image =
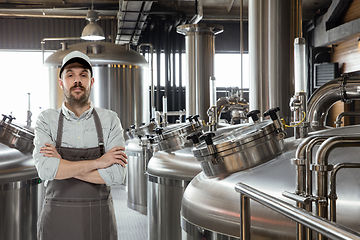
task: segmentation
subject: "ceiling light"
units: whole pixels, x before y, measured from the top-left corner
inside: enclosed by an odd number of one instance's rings
[[[86,19],[90,22],[84,27],[84,28],[82,32],[81,39],[86,40],[104,40],[105,38],[104,33],[102,29],[96,22],[99,18],[98,12],[95,11],[91,9],[91,10],[88,11]]]

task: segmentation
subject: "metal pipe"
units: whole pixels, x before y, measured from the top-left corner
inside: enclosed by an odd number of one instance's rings
[[[327,199],[328,177],[327,172],[332,170],[332,165],[328,165],[328,159],[330,152],[336,148],[341,147],[360,147],[360,136],[338,136],[336,137],[332,137],[323,142],[319,148],[316,155],[316,164],[314,167],[316,179],[316,194],[318,201],[316,205],[317,211],[318,216],[322,217],[327,218],[328,213],[327,204]],[[317,236],[319,240],[326,239],[321,234]]]
[[[178,45],[179,57],[179,86],[178,105],[178,109],[180,110],[184,109],[184,106],[182,104],[183,99],[182,94],[182,61],[182,53],[183,47],[182,40],[181,38],[178,42],[179,46]]]
[[[172,47],[172,89],[171,102],[172,110],[174,110],[176,109],[175,105],[176,101],[176,93],[177,95],[176,86],[176,66],[175,62],[176,44],[177,39],[176,38],[176,30],[175,28],[171,31],[171,35],[172,39],[171,41]],[[181,110],[180,108],[179,110]]]
[[[195,1],[196,15],[188,22],[191,24],[196,24],[200,22],[202,20],[203,16],[203,5],[202,0],[197,0]]]
[[[185,24],[177,27],[177,32],[181,34],[185,35],[188,70],[188,82],[186,90],[186,108],[187,116],[192,115],[199,115],[203,120],[207,121],[207,113],[210,103],[209,78],[214,75],[215,38],[215,35],[220,33],[223,31],[223,27],[219,25],[207,24]]]
[[[296,188],[295,193],[298,195],[312,196],[308,194],[306,194],[306,190],[308,175],[306,160],[306,148],[310,141],[317,137],[315,136],[311,136],[302,141],[298,146],[294,159],[292,159],[292,165],[293,163],[296,167],[296,171],[297,175],[296,180]],[[306,228],[300,224],[296,223],[297,240],[305,239],[307,235],[308,238],[306,239],[310,239],[311,232]],[[297,207],[308,210],[308,212],[311,207],[311,204],[305,204],[304,206],[304,202],[301,202],[296,200],[297,202]],[[289,196],[282,194],[285,196],[294,200],[294,199]]]
[[[216,115],[216,119],[220,119],[220,114],[225,110],[223,109],[227,109],[227,111],[235,110],[236,109],[242,111],[247,111],[249,107],[248,108],[249,104],[243,99],[237,99],[237,101],[234,101],[234,98],[228,97],[222,97],[217,100],[216,105],[217,110]]]
[[[336,124],[336,128],[341,127],[341,124],[344,123],[340,120],[345,116],[360,116],[360,112],[344,112],[340,113],[337,117],[335,122],[334,123]]]
[[[241,217],[240,224],[240,239],[245,240],[250,240],[250,227],[251,229],[250,221],[251,217],[250,210],[250,198],[240,192],[240,219]],[[236,185],[235,189],[237,187]]]
[[[151,61],[151,95],[151,118],[153,118],[155,117],[155,113],[156,109],[154,99],[154,87],[153,70],[153,54],[154,48],[152,44],[150,43],[142,43],[137,47],[137,51],[140,52],[141,47],[144,46],[148,46],[150,47]]]
[[[333,168],[330,175],[330,192],[329,196],[330,200],[330,220],[334,222],[336,222],[336,202],[337,198],[336,189],[336,179],[337,173],[340,169],[345,168],[360,168],[360,163],[342,163],[340,164],[336,164]]]
[[[244,38],[243,31],[243,0],[240,0],[240,47],[241,65],[240,72],[241,76],[240,77],[241,81],[240,98],[243,98],[243,42]]]
[[[43,38],[41,41],[42,57],[42,61],[43,65],[45,61],[44,58],[44,46],[46,41],[58,41],[75,40],[81,40],[81,38],[79,37],[67,37],[65,38]]]
[[[360,78],[351,77],[351,78],[345,75],[341,78],[337,78],[330,81],[324,84],[319,88],[315,91],[308,101],[308,120],[313,130],[320,130],[325,128],[325,121],[329,110],[334,103],[340,100],[344,102],[350,102],[351,100],[360,99],[360,92],[358,91],[358,87],[360,82]]]
[[[351,240],[360,240],[360,233],[348,228],[317,216],[304,210],[300,208],[295,207],[282,200],[278,199],[240,182],[235,185],[235,190],[240,193],[240,198],[241,210],[243,205],[247,207],[248,212],[251,205],[247,203],[243,203],[244,195],[265,206],[285,216],[314,230],[323,235],[332,239]],[[250,232],[250,217],[245,219],[241,215],[240,224],[240,231],[245,231],[243,230]],[[240,238],[246,240],[250,238]],[[245,233],[242,232],[241,236]]]
[[[310,196],[311,197],[313,196],[312,191],[312,173],[310,169],[311,164],[313,164],[312,157],[313,147],[320,143],[321,143],[327,139],[332,136],[316,136],[310,140],[306,148],[306,159],[305,163],[306,169],[306,196]],[[311,229],[307,229],[306,232],[306,239],[311,240],[312,238],[312,233]],[[312,212],[312,204],[310,204],[306,206],[306,210],[310,212]]]

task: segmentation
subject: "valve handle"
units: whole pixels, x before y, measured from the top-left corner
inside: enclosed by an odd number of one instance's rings
[[[130,127],[131,129],[135,129],[136,126],[135,125],[131,125]]]
[[[151,122],[155,122],[155,118],[151,118],[150,121]]]
[[[11,115],[8,116],[9,120],[8,122],[11,123],[13,121],[11,120],[16,120],[16,118]]]
[[[199,137],[200,140],[205,140],[206,144],[209,145],[213,145],[212,137],[216,136],[214,135],[216,134],[212,132],[208,132]]]
[[[197,133],[193,133],[187,136],[187,140],[191,140],[190,139],[192,140],[194,144],[196,144],[200,143],[199,137],[203,134],[200,132],[195,132]]]
[[[152,131],[155,131],[156,134],[161,135],[163,131],[163,128],[156,128]]]
[[[270,116],[270,117],[273,121],[278,119],[278,117],[277,112],[281,110],[280,109],[279,107],[274,107],[276,108],[272,108],[264,112],[263,116],[266,117],[266,116]]]
[[[259,115],[257,114],[260,114],[260,110],[253,110],[249,112],[246,114],[247,119],[248,118],[251,117],[254,122],[258,121],[259,119]]]
[[[7,118],[8,120],[9,116],[3,114],[2,113],[3,119],[1,120],[5,122]]]
[[[187,120],[191,123],[193,119],[193,116],[191,115],[187,117],[186,120]]]
[[[194,115],[193,117],[193,121],[194,119],[197,123],[198,121],[198,117],[199,119],[200,115]]]

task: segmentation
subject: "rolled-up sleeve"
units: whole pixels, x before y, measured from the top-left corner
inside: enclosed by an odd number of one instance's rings
[[[124,131],[122,127],[121,123],[115,112],[109,112],[112,114],[111,119],[110,131],[108,137],[107,135],[105,150],[107,151],[111,149],[116,146],[120,146],[125,147]],[[99,174],[108,186],[121,184],[124,182],[125,178],[127,172],[125,168],[118,164],[113,164],[113,165],[107,168],[103,169],[98,169]]]
[[[34,129],[35,133],[34,144],[33,157],[35,161],[35,165],[38,172],[39,177],[43,180],[54,180],[59,165],[60,159],[56,158],[44,157],[40,152],[41,147],[45,146],[45,143],[49,143],[55,146],[55,142],[51,136],[51,131],[49,125],[50,120],[46,118],[46,113],[43,112],[39,115]]]

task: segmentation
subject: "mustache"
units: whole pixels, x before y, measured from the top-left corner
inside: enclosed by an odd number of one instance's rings
[[[74,89],[75,88],[80,88],[84,91],[86,91],[85,87],[79,84],[75,85],[70,88],[70,91]]]

